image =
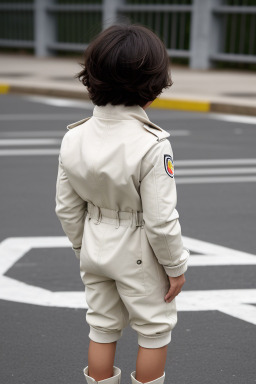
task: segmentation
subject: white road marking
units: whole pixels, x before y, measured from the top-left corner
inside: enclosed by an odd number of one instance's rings
[[[57,139],[0,139],[0,146],[19,146],[38,145],[51,145],[60,144],[61,142],[61,140]]]
[[[184,169],[176,169],[176,175],[180,176],[187,175],[211,175],[213,174],[217,175],[234,174],[238,175],[251,174],[255,174],[256,172],[256,168],[254,167],[249,168],[241,167],[236,167],[234,168],[219,168],[211,169],[207,168],[189,169],[188,170]]]
[[[189,265],[194,266],[200,266],[223,265],[256,265],[256,255],[241,251],[235,250],[230,248],[215,244],[193,238],[185,237],[184,235],[183,239],[186,247],[195,254],[190,256],[189,261]]]
[[[29,251],[33,248],[48,248],[71,247],[71,244],[67,237],[63,236],[57,237],[27,237],[7,238],[0,243],[0,299],[15,302],[53,307],[82,308],[88,308],[85,298],[84,291],[78,292],[53,292],[47,289],[29,285],[8,277],[4,275],[13,265]],[[203,291],[199,290],[191,291],[183,291],[176,297],[177,307],[178,311],[198,311],[217,310],[239,319],[256,325],[256,308],[249,304],[256,304],[256,289],[232,289],[230,290],[215,290]],[[198,252],[200,254],[191,255],[189,261],[189,266],[222,265],[256,265],[256,255],[243,252],[191,238],[183,237],[184,245],[194,252]]]
[[[198,184],[219,183],[239,183],[252,182],[256,182],[256,176],[239,176],[239,175],[235,177],[229,176],[231,177],[201,177],[197,178],[191,177],[193,178],[185,177],[180,177],[176,178],[176,183],[179,184]]]
[[[174,162],[175,166],[182,167],[206,166],[212,166],[216,167],[218,165],[255,165],[256,163],[256,158],[237,158],[233,159],[197,159],[181,160],[177,160]]]
[[[68,99],[51,97],[35,96],[24,96],[23,98],[29,101],[36,102],[48,105],[59,107],[70,107],[90,110],[94,108],[94,106],[92,102],[85,100],[85,101],[73,99]]]
[[[243,115],[222,114],[211,114],[210,112],[209,117],[211,119],[213,119],[225,121],[235,123],[254,124],[256,124],[256,117]]]
[[[221,308],[221,312],[242,320],[246,321],[255,325],[256,325],[256,307],[252,305],[248,304],[239,303],[238,302],[236,306],[232,305],[229,305],[225,302]],[[253,298],[255,298],[256,296],[256,290],[252,290],[251,292],[248,292],[248,296],[247,296],[249,299],[249,295],[252,296],[252,299],[250,302],[251,304],[255,304],[255,300],[253,303]]]
[[[182,291],[176,298],[178,311],[193,311],[216,310],[252,324],[256,325],[256,307],[249,304],[256,304],[256,289],[232,289],[228,290],[221,290],[199,291],[198,290],[192,291]]]

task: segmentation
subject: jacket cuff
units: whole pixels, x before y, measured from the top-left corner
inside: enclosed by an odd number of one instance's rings
[[[81,247],[79,248],[74,248],[72,245],[72,249],[74,250],[76,258],[80,260],[80,257]]]
[[[177,277],[183,274],[187,271],[188,265],[187,266],[188,259],[190,255],[190,251],[186,248],[184,248],[183,252],[181,257],[182,263],[176,266],[167,266],[163,265],[164,268],[167,275],[171,277]],[[185,257],[185,261],[184,259]]]

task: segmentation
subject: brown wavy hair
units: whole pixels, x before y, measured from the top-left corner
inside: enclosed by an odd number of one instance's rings
[[[95,105],[103,106],[109,103],[113,105],[123,104],[127,106],[138,105],[142,107],[149,101],[153,100],[161,93],[163,89],[169,87],[173,84],[169,74],[169,58],[164,44],[156,34],[144,26],[120,24],[111,26],[96,36],[86,49],[84,53],[84,63],[82,64],[83,70],[75,76],[88,88],[90,98]]]

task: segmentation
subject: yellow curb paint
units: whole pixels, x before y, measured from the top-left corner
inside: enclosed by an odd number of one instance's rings
[[[0,84],[0,94],[4,94],[9,92],[10,88],[11,87],[7,84]]]
[[[170,109],[174,109],[191,111],[208,112],[210,111],[210,102],[197,101],[193,101],[178,99],[180,100],[174,99],[166,99],[158,98],[149,106],[153,108]]]

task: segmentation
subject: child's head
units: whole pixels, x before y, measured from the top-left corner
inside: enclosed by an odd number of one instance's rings
[[[114,25],[101,32],[90,44],[85,51],[85,57],[84,68],[77,76],[88,89],[90,97],[94,104],[99,106],[103,106],[109,103],[113,105],[123,104],[127,106],[138,105],[142,107],[148,102],[153,100],[161,93],[163,89],[168,87],[172,84],[169,74],[169,59],[164,45],[160,39],[150,30],[145,27],[137,25],[127,25]]]

